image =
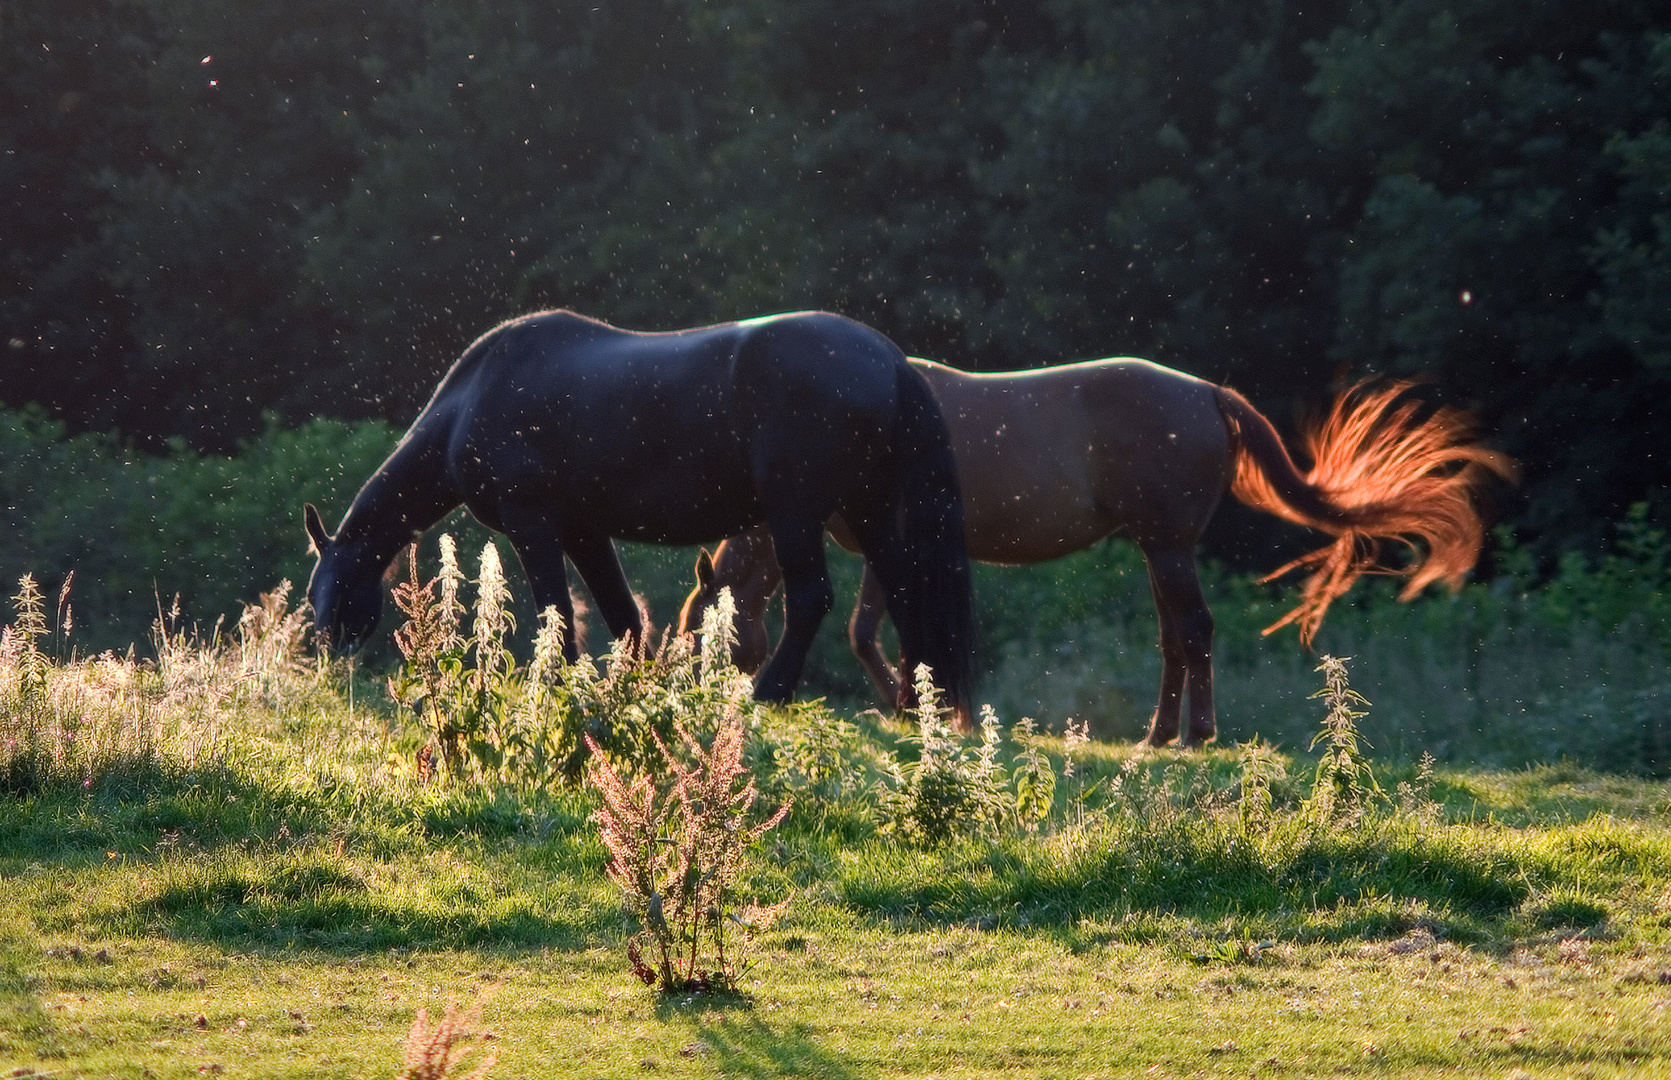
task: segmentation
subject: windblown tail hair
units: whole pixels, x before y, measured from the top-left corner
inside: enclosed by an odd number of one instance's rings
[[[1271,423],[1236,392],[1220,387],[1219,404],[1237,447],[1231,493],[1244,504],[1333,535],[1334,543],[1288,563],[1265,577],[1267,581],[1297,570],[1311,571],[1301,588],[1301,603],[1263,633],[1297,622],[1302,643],[1309,645],[1331,603],[1365,573],[1395,574],[1407,578],[1399,599],[1408,601],[1436,580],[1456,589],[1478,558],[1485,531],[1475,503],[1475,492],[1491,475],[1514,480],[1517,470],[1512,459],[1473,442],[1469,416],[1445,407],[1423,417],[1420,403],[1405,396],[1412,384],[1398,381],[1373,389],[1361,383],[1340,394],[1326,418],[1304,434],[1304,445],[1314,465],[1301,475]],[[1388,566],[1381,557],[1385,541],[1397,541],[1411,552],[1406,566]]]

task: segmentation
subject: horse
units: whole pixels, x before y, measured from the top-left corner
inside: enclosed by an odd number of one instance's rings
[[[611,635],[643,640],[642,618],[613,547],[614,538],[687,546],[758,527],[770,533],[785,586],[786,628],[770,661],[759,667],[753,693],[762,701],[790,700],[818,625],[835,604],[822,546],[826,520],[839,514],[876,574],[900,635],[902,656],[928,665],[947,700],[962,707],[972,695],[974,620],[961,500],[947,429],[924,377],[881,332],[831,313],[803,312],[672,332],[634,332],[559,309],[512,319],[483,334],[455,362],[395,449],[359,491],[333,536],[312,504],[304,507],[304,525],[318,558],[307,591],[325,650],[350,654],[373,634],[382,607],[381,577],[397,553],[462,502],[479,521],[508,537],[526,573],[538,609],[555,608],[565,627],[574,625],[564,556],[584,580]],[[566,634],[564,657],[578,660],[574,634]]]
[[[1198,746],[1216,737],[1211,650],[1214,622],[1196,571],[1195,547],[1226,491],[1251,507],[1333,535],[1333,543],[1277,569],[1266,580],[1309,568],[1299,605],[1264,632],[1297,623],[1302,644],[1309,645],[1329,606],[1365,572],[1380,571],[1405,575],[1405,601],[1439,579],[1456,588],[1478,557],[1484,530],[1472,496],[1487,476],[1513,476],[1512,461],[1471,441],[1466,415],[1445,407],[1424,415],[1405,383],[1355,387],[1339,395],[1326,419],[1304,436],[1312,467],[1302,475],[1270,421],[1235,391],[1139,358],[1110,358],[1018,372],[975,374],[917,358],[909,362],[924,375],[946,418],[958,463],[971,559],[1018,566],[1062,557],[1123,531],[1143,552],[1160,627],[1161,687],[1145,743]],[[738,611],[734,658],[742,670],[754,670],[763,654],[765,605],[779,582],[770,536],[758,530],[733,537],[696,560],[697,583],[684,607],[680,625],[693,626],[721,587],[731,587]],[[877,644],[884,606],[867,566],[850,626],[850,643],[885,701],[897,699],[899,679]],[[1401,540],[1414,554],[1409,565],[1390,571],[1379,559],[1383,540]],[[829,529],[837,543],[853,551],[852,534],[835,519]],[[1180,731],[1185,683],[1189,694],[1188,727]]]

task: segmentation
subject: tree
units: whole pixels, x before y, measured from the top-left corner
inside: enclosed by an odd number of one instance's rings
[[[119,289],[104,274],[99,230],[108,218],[109,191],[103,177],[116,163],[154,160],[146,118],[132,91],[150,57],[146,42],[153,29],[147,11],[111,0],[91,0],[69,5],[40,1],[0,7],[0,358],[0,400],[16,405],[34,400],[75,416],[78,424],[110,425],[120,413],[111,391],[122,379],[122,361],[132,350],[131,309]]]
[[[662,131],[678,129],[685,121],[701,58],[689,46],[680,5],[663,0],[626,0],[604,8],[527,2],[486,7],[426,4],[422,10],[423,59],[394,79],[352,124],[366,155],[345,198],[318,211],[311,221],[306,271],[310,284],[351,331],[346,348],[357,356],[358,395],[391,417],[409,416],[467,342],[501,318],[542,307],[561,306],[651,327],[667,325],[667,311],[683,314],[693,307],[670,283],[690,275],[672,244],[658,250],[639,241],[639,234],[677,210],[643,200],[639,162]]]
[[[1656,401],[1664,392],[1663,379],[1618,329],[1635,321],[1629,292],[1644,282],[1627,267],[1652,263],[1639,243],[1625,242],[1622,258],[1607,261],[1608,237],[1640,236],[1652,197],[1638,187],[1634,212],[1619,203],[1624,173],[1652,143],[1665,75],[1652,69],[1655,5],[1616,0],[1579,9],[1493,0],[1380,0],[1356,5],[1350,18],[1317,46],[1318,74],[1310,86],[1321,102],[1312,126],[1317,140],[1363,160],[1374,179],[1342,249],[1335,357],[1361,370],[1434,377],[1445,394],[1471,407],[1526,466],[1526,484],[1515,516],[1547,553],[1575,543],[1598,543],[1630,503],[1666,481],[1661,448],[1669,430]]]

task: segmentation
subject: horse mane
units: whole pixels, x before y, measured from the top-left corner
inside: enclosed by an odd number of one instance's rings
[[[1272,425],[1238,393],[1219,387],[1219,404],[1235,443],[1235,471],[1230,491],[1241,503],[1334,535],[1334,542],[1288,563],[1262,578],[1267,582],[1297,570],[1311,571],[1301,588],[1301,603],[1264,631],[1265,635],[1297,622],[1302,643],[1309,646],[1330,604],[1368,572],[1405,577],[1399,599],[1408,601],[1433,582],[1443,581],[1454,591],[1477,561],[1485,530],[1475,502],[1476,491],[1492,476],[1513,480],[1518,472],[1511,458],[1474,442],[1471,417],[1446,406],[1423,416],[1420,402],[1405,396],[1413,383],[1395,382],[1374,388],[1360,382],[1339,395],[1323,420],[1304,429],[1301,439],[1313,466],[1301,474]],[[1401,545],[1411,554],[1405,566],[1390,566],[1381,556],[1387,540]]]

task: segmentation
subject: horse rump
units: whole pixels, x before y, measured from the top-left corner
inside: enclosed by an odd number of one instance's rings
[[[897,464],[894,510],[891,522],[869,522],[860,541],[866,556],[887,592],[888,609],[900,639],[904,688],[908,694],[917,664],[927,664],[935,682],[965,724],[970,716],[974,686],[975,618],[962,503],[954,455],[938,405],[922,375],[902,362],[897,375],[899,405],[890,442]]]

